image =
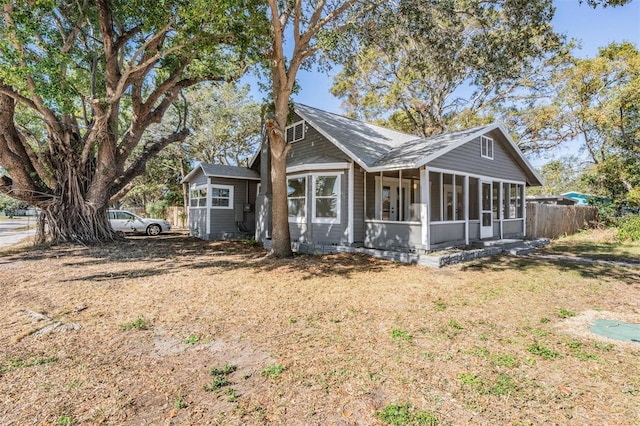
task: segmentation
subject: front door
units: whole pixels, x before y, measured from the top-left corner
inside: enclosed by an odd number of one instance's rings
[[[389,179],[385,178],[384,184],[380,192],[379,181],[376,179],[376,219],[387,221],[406,221],[410,220],[410,182],[403,179],[402,187],[397,179]]]
[[[481,239],[493,237],[493,227],[492,218],[493,214],[492,207],[492,182],[488,181],[481,181],[481,212],[480,235]]]

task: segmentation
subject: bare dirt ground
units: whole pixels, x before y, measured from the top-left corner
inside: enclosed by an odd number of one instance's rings
[[[591,425],[640,425],[640,346],[599,338],[588,332],[589,318],[605,316],[640,322],[640,269],[530,258],[500,257],[438,270],[381,261],[358,255],[299,256],[286,260],[269,259],[262,250],[237,242],[206,242],[175,233],[157,238],[129,237],[126,242],[93,247],[69,246],[40,249],[25,246],[0,253],[0,425],[66,425],[70,424],[151,425],[377,425],[389,420],[389,403],[406,407],[414,416],[396,417],[397,424],[404,422],[462,425],[530,424]]]

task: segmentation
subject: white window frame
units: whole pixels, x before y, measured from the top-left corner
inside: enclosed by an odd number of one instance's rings
[[[231,185],[213,184],[209,184],[209,204],[211,209],[224,209],[226,210],[234,208],[234,187]],[[224,189],[229,190],[229,196],[228,198],[229,202],[229,206],[213,206],[213,189]],[[227,199],[227,197],[214,197],[217,199]]]
[[[480,136],[480,143],[481,157],[484,158],[494,160],[494,148],[493,139],[489,137],[485,136]]]
[[[193,184],[190,186],[189,195],[189,208],[206,208],[208,205],[208,196],[207,185],[205,184]],[[206,196],[202,197],[193,198],[192,194],[194,191],[198,191],[202,190],[203,188],[205,191],[205,195]],[[205,201],[204,205],[192,205],[192,200],[196,200],[195,199],[199,200],[204,199]]]
[[[307,198],[308,188],[308,176],[304,174],[300,174],[296,175],[290,175],[286,177],[287,181],[287,189],[288,187],[288,180],[304,178],[305,179],[304,190],[304,196],[292,197],[287,196],[287,211],[288,209],[288,203],[290,199],[304,199],[305,203],[304,212],[304,216],[292,216],[288,214],[288,219],[289,223],[306,223],[308,208],[308,202]]]
[[[286,143],[293,143],[301,140],[305,138],[306,128],[305,122],[306,121],[302,120],[285,127],[285,137]],[[289,130],[292,130],[292,137],[293,138],[289,139]],[[299,128],[300,130],[298,137],[296,137]]]
[[[312,194],[311,198],[312,210],[312,223],[328,223],[330,224],[341,223],[342,186],[342,173],[315,173],[311,175],[312,179]],[[318,177],[333,177],[334,175],[337,179],[338,192],[336,196],[337,200],[336,207],[336,217],[316,217],[316,202],[317,198],[325,199],[330,198],[335,198],[332,196],[316,196],[316,181]]]

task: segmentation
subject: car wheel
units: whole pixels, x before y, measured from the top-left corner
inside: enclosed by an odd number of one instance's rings
[[[146,231],[147,235],[152,236],[156,236],[160,234],[161,232],[161,228],[160,226],[156,224],[149,225]]]

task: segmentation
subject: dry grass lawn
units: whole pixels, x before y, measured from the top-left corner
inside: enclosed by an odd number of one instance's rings
[[[640,424],[640,344],[614,342],[588,333],[588,315],[640,322],[640,269],[543,259],[502,257],[436,270],[381,261],[358,255],[299,256],[291,260],[270,259],[262,250],[236,242],[206,242],[174,233],[157,238],[133,237],[122,243],[95,247],[66,246],[43,249],[23,247],[0,253],[0,423],[4,425],[206,425],[356,425],[395,424],[486,425],[509,424],[625,425]]]

